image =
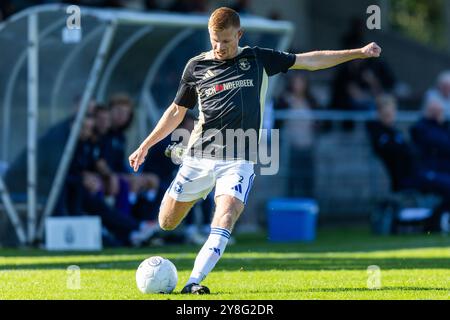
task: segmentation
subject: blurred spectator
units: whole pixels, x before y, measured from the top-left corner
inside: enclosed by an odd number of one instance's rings
[[[417,150],[407,142],[402,133],[395,128],[396,108],[396,101],[392,96],[384,95],[377,98],[378,114],[378,120],[368,124],[368,130],[373,149],[383,162],[391,179],[391,188],[393,192],[409,189],[414,189],[424,192],[429,192],[441,195],[445,199],[450,199],[450,125],[445,120],[442,104],[436,100],[430,100],[426,105],[423,118],[411,128],[411,134]]]
[[[309,81],[305,73],[297,72],[287,76],[287,82],[285,90],[278,96],[275,100],[274,106],[275,110],[287,110],[292,108],[294,110],[308,110],[320,108],[319,107],[318,103],[311,91]],[[287,121],[276,120],[275,123],[275,127],[280,129],[284,127]],[[294,104],[297,107],[293,107]]]
[[[290,167],[288,184],[289,196],[302,196],[313,197],[313,192],[314,184],[313,180],[314,176],[314,142],[315,124],[313,120],[307,118],[310,114],[311,110],[316,109],[318,105],[310,90],[308,80],[304,73],[298,72],[289,77],[287,89],[282,94],[278,101],[277,106],[278,109],[288,109],[293,111],[297,111],[299,115],[304,115],[305,119],[291,119],[284,121],[284,129],[289,140],[290,146],[290,160],[289,158]]]
[[[111,130],[112,124],[111,113],[109,107],[105,105],[101,104],[97,104],[93,112],[95,119],[95,123],[94,130],[96,135],[100,137],[106,136],[109,132]]]
[[[395,81],[390,70],[384,63],[376,62],[372,59],[364,60],[361,59],[352,61],[340,67],[332,83],[332,97],[331,108],[342,110],[375,110],[376,106],[375,101],[376,96],[383,93],[390,93],[394,87]]]
[[[107,106],[98,104],[95,109],[94,115],[95,119],[95,134],[93,139],[98,149],[98,158],[96,161],[96,171],[101,175],[104,187],[105,199],[110,205],[123,212],[129,214],[131,211],[131,207],[128,200],[129,186],[125,180],[120,178],[119,173],[114,171],[108,162],[107,158],[109,155],[107,150],[110,145],[109,135],[112,125],[112,118],[110,110]]]
[[[102,193],[102,183],[99,177],[95,174],[97,155],[97,150],[93,140],[93,133],[95,121],[92,115],[87,115],[83,121],[79,136],[68,172],[66,179],[66,186],[67,190],[66,199],[66,203],[69,214],[74,215],[82,214],[84,205],[82,197],[81,188],[85,188],[90,194],[97,195]]]
[[[426,230],[434,231],[440,228],[439,224],[441,213],[445,211],[448,206],[448,197],[450,194],[450,185],[446,179],[445,174],[439,173],[429,169],[424,160],[421,146],[419,152],[411,144],[407,142],[401,131],[395,127],[397,103],[395,98],[390,95],[382,95],[377,98],[377,109],[378,120],[368,123],[367,128],[372,146],[375,153],[383,163],[390,177],[391,187],[391,192],[416,191],[441,196],[442,201],[437,205],[429,203],[432,214],[424,221]],[[419,130],[416,124],[413,130],[413,137],[417,138],[415,134],[424,134],[422,120],[418,124]],[[397,215],[394,221],[394,229],[396,229],[395,225],[398,221]]]
[[[420,156],[420,176],[426,190],[442,195],[447,201],[450,199],[450,125],[445,116],[444,107],[440,99],[429,99],[426,103],[424,111],[424,117],[412,127],[411,132],[413,140],[417,146]]]
[[[439,76],[437,80],[437,86],[429,90],[426,95],[425,103],[431,100],[439,100],[443,106],[446,117],[449,118],[450,116],[450,70],[442,72]]]
[[[74,103],[69,113],[70,115],[65,119],[49,128],[46,133],[41,139],[45,141],[48,139],[60,139],[64,138],[64,143],[68,139],[73,123],[80,109],[81,105],[82,96],[81,95],[74,97]],[[97,104],[95,100],[91,99],[88,103],[86,114],[92,115],[95,109]],[[48,143],[49,141],[45,142]]]
[[[102,155],[105,160],[112,171],[119,173],[123,173],[128,172],[128,167],[126,163],[126,154],[125,150],[126,146],[126,138],[125,133],[133,121],[134,112],[132,99],[126,93],[117,93],[112,96],[108,104],[110,110],[111,124],[111,128],[102,142]]]
[[[378,119],[367,124],[368,133],[373,150],[383,163],[387,171],[390,178],[391,188],[393,192],[410,189],[419,189],[419,184],[417,176],[417,169],[416,157],[411,146],[406,140],[402,132],[396,128],[396,123],[397,103],[395,98],[390,95],[382,95],[377,98],[377,113]]]
[[[92,115],[87,115],[83,122],[74,154],[68,172],[62,195],[68,215],[78,215],[87,213],[100,216],[104,227],[113,234],[119,245],[126,245],[131,244],[135,246],[141,245],[151,237],[158,229],[157,224],[152,221],[138,221],[130,216],[126,216],[111,208],[105,203],[103,195],[104,190],[101,178],[95,171],[99,153],[97,149],[98,147],[94,142],[94,131],[95,121]]]
[[[395,87],[396,81],[390,68],[382,59],[357,59],[337,67],[335,75],[332,81],[331,93],[330,109],[354,111],[359,111],[376,110],[376,105],[375,99],[377,95],[385,93],[392,93]],[[346,49],[360,48],[367,42],[365,38],[365,21],[358,18],[353,18],[350,23],[348,30],[341,40],[341,46]],[[352,129],[354,123],[350,122],[343,123],[345,129]]]
[[[123,93],[113,94],[109,102],[108,108],[102,108],[97,111],[97,131],[99,135],[97,142],[100,148],[99,155],[99,159],[97,169],[105,179],[107,188],[106,193],[108,203],[118,209],[125,214],[135,214],[136,206],[140,196],[149,201],[153,201],[159,188],[159,178],[154,174],[148,174],[136,175],[132,174],[126,161],[126,139],[125,132],[129,127],[133,119],[134,112],[132,99],[126,94]],[[147,215],[142,216],[139,212],[139,218],[152,219]]]

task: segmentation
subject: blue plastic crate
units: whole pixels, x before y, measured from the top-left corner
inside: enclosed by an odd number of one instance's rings
[[[270,200],[267,206],[268,222],[269,240],[273,242],[307,242],[315,240],[316,235],[316,227],[319,208],[315,200],[303,198],[280,198]]]

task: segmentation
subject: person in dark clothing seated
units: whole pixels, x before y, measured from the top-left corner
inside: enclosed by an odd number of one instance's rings
[[[112,96],[108,104],[110,116],[110,125],[108,129],[104,134],[101,142],[103,158],[105,159],[109,167],[113,172],[120,173],[127,173],[128,169],[125,162],[126,152],[125,153],[126,141],[125,132],[129,127],[133,119],[133,101],[125,94],[117,94]]]
[[[111,177],[109,187],[108,194],[111,203],[122,212],[129,215],[133,215],[138,218],[148,220],[153,218],[141,203],[154,202],[157,191],[159,188],[159,178],[154,174],[136,175],[130,172],[129,168],[126,163],[126,138],[125,133],[132,121],[134,112],[132,99],[127,95],[119,92],[111,97],[107,108],[97,114],[99,138],[101,165],[100,171]],[[109,119],[109,127],[107,124]]]
[[[392,92],[395,86],[396,80],[394,75],[388,64],[382,59],[375,59],[361,60],[353,60],[347,64],[339,66],[332,82],[332,95],[330,108],[340,110],[372,110],[376,108],[376,101],[375,97],[382,94]],[[367,30],[365,20],[355,16],[352,18],[347,31],[341,40],[342,47],[350,47],[362,45],[365,41],[365,35]]]
[[[72,161],[69,168],[64,190],[62,195],[68,214],[72,215],[89,214],[101,216],[103,226],[114,235],[121,245],[130,245],[139,246],[149,239],[158,229],[157,225],[150,221],[139,221],[129,216],[125,216],[116,210],[109,207],[104,200],[104,190],[102,181],[99,175],[95,173],[99,154],[98,147],[93,141],[94,118],[89,114],[84,120]]]
[[[375,153],[380,159],[388,172],[391,184],[391,191],[396,192],[409,189],[419,189],[420,185],[417,176],[417,165],[416,156],[411,145],[406,140],[403,133],[395,127],[396,114],[397,110],[396,101],[394,97],[390,95],[382,95],[377,98],[377,108],[378,120],[367,123],[367,127],[372,147]]]
[[[108,148],[112,145],[109,135],[112,123],[110,110],[106,105],[98,104],[94,111],[95,121],[95,132],[94,139],[98,148],[98,158],[96,162],[96,170],[102,178],[104,186],[105,198],[109,205],[117,209],[125,214],[129,214],[131,210],[128,199],[129,187],[128,182],[120,177],[120,173],[116,172],[111,168],[112,162],[111,155]]]
[[[437,136],[426,131],[430,130],[429,122],[435,123],[431,126],[438,124],[428,118],[430,110],[426,111],[426,119],[421,120],[413,129],[413,136],[419,150],[413,145],[407,142],[401,131],[395,128],[396,102],[394,98],[386,94],[377,98],[378,120],[367,125],[373,150],[381,160],[389,174],[391,183],[391,189],[398,197],[392,198],[381,206],[392,204],[391,200],[395,199],[394,210],[414,203],[413,206],[418,205],[432,210],[430,215],[423,218],[422,223],[426,231],[436,231],[443,227],[440,221],[442,213],[449,207],[446,201],[450,195],[450,176],[434,171],[427,165],[429,156],[433,157],[436,152],[429,149],[436,145],[437,141],[433,141]],[[400,224],[405,223],[410,223],[399,215],[394,222],[392,232],[397,232]],[[450,131],[446,132],[449,143],[446,152],[450,152]],[[387,211],[388,216],[391,211]]]
[[[441,195],[448,202],[450,198],[450,124],[446,119],[444,107],[441,101],[437,99],[429,99],[426,103],[424,113],[424,117],[411,128],[411,136],[418,149],[420,156],[420,167],[419,174],[425,188]]]

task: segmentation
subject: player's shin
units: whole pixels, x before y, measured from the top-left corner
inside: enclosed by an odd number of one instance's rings
[[[207,240],[198,254],[195,261],[193,270],[189,279],[186,285],[193,283],[199,284],[210,273],[217,263],[222,255],[225,249],[231,234],[229,230],[223,228],[217,227],[213,227]]]

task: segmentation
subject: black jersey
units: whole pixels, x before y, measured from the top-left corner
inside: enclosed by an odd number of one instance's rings
[[[248,146],[248,141],[259,141],[263,117],[266,91],[268,84],[268,78],[281,72],[287,72],[295,62],[295,55],[274,50],[255,47],[239,48],[238,55],[231,59],[221,61],[214,58],[212,51],[203,53],[191,59],[186,65],[174,103],[192,110],[198,102],[199,114],[199,119],[192,133],[188,146],[189,153],[198,157],[203,157],[219,159],[242,159],[255,161],[256,149]]]

